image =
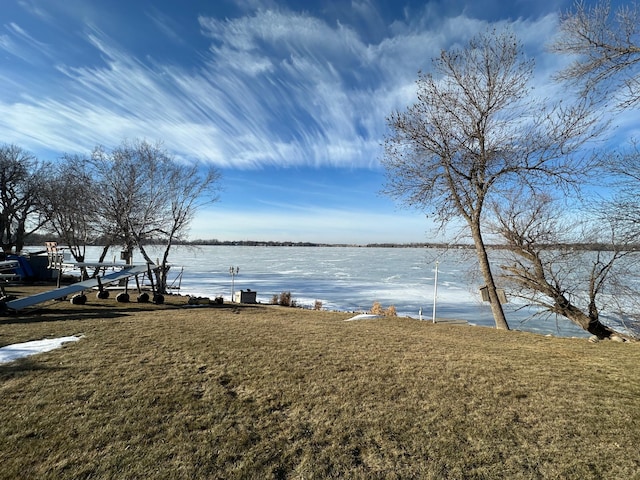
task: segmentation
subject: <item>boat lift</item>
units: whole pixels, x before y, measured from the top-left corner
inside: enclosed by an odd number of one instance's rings
[[[69,295],[78,294],[71,298],[71,302],[75,304],[84,304],[87,298],[81,292],[98,287],[98,298],[108,298],[108,292],[104,287],[110,284],[124,282],[125,293],[115,298],[119,301],[127,302],[129,298],[127,291],[128,287],[128,281],[131,277],[135,277],[138,286],[138,275],[147,275],[151,281],[154,303],[163,303],[164,297],[156,293],[151,273],[159,267],[152,264],[133,264],[94,262],[73,262],[65,260],[62,250],[54,242],[47,242],[47,252],[49,256],[49,269],[58,269],[58,277],[57,288],[22,298],[5,301],[0,304],[0,308],[11,311],[17,311],[51,300],[65,298]],[[60,286],[60,280],[63,268],[75,269],[82,268],[98,268],[98,274],[91,278],[65,286]],[[8,262],[0,262],[0,270],[4,271],[15,267],[15,261],[10,266]],[[104,273],[108,269],[117,270],[110,273]],[[145,297],[148,302],[148,295],[143,294]]]
[[[19,262],[16,260],[2,260],[0,263],[0,294],[3,298],[7,296],[5,289],[5,284],[12,280],[19,278],[15,270],[19,268]]]

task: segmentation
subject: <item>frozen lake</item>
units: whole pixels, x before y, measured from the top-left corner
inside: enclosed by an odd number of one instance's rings
[[[447,252],[424,248],[307,247],[177,246],[169,258],[173,265],[170,280],[184,267],[179,294],[210,297],[222,296],[228,302],[231,298],[231,282],[230,267],[239,267],[239,272],[234,281],[236,291],[250,289],[257,292],[257,301],[268,304],[274,295],[288,291],[300,306],[312,308],[316,300],[322,302],[323,308],[329,310],[364,312],[370,309],[374,301],[380,302],[385,308],[394,304],[399,315],[419,318],[421,308],[423,320],[432,320],[436,260],[438,264],[437,317],[462,319],[477,325],[494,326],[490,306],[480,300],[479,288],[483,283],[479,274],[473,251],[452,250]],[[553,335],[585,337],[589,335],[563,318],[529,320],[531,312],[516,311],[517,305],[508,302],[505,308],[511,328]]]

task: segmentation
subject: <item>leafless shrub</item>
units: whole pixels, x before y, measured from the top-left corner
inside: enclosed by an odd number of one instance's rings
[[[381,304],[381,302],[374,302],[370,311],[371,314],[385,316],[389,317],[393,317],[397,316],[397,312],[396,307],[392,305],[385,309]]]
[[[274,305],[293,307],[297,306],[297,302],[293,299],[292,300],[291,292],[283,292],[279,294],[274,294],[272,298],[270,303]]]
[[[370,313],[376,315],[383,315],[384,313],[384,311],[382,305],[378,301],[374,302],[371,308]]]

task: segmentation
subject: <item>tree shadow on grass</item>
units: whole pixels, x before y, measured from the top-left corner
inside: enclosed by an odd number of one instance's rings
[[[95,305],[88,309],[81,306],[76,307],[47,309],[46,307],[18,312],[5,312],[4,316],[0,316],[0,325],[24,324],[81,320],[104,319],[125,317],[131,315],[131,311],[127,312],[126,309],[118,308],[95,308]]]
[[[0,383],[5,381],[24,376],[30,373],[41,371],[57,371],[64,370],[68,367],[54,366],[47,366],[29,357],[25,357],[6,363],[0,365]]]
[[[125,317],[131,315],[132,312],[125,312],[116,310],[84,311],[79,311],[76,309],[57,309],[54,311],[47,311],[42,308],[37,311],[26,314],[10,314],[0,318],[0,325],[7,324],[23,324],[51,322],[70,321],[78,321],[96,319],[109,319]]]
[[[0,325],[38,323],[68,321],[80,321],[96,319],[113,319],[127,317],[140,312],[156,311],[160,312],[177,309],[187,308],[202,309],[227,309],[237,313],[243,310],[263,309],[267,306],[263,304],[236,304],[232,303],[203,305],[186,305],[165,304],[160,307],[151,303],[119,303],[115,304],[101,303],[64,307],[54,304],[53,308],[42,307],[18,312],[4,312],[0,317]]]

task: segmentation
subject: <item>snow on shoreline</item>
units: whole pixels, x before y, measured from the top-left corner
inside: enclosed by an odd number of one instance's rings
[[[77,336],[67,336],[58,338],[33,341],[8,345],[0,348],[0,364],[8,363],[16,360],[25,357],[59,348],[66,343],[78,341],[81,337]]]

